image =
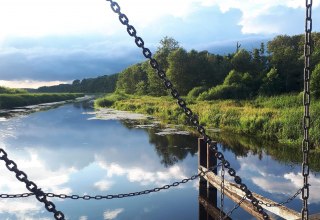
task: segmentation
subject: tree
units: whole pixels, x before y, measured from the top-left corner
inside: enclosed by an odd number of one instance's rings
[[[231,64],[232,64],[234,70],[241,72],[245,72],[253,70],[252,69],[252,67],[251,56],[249,52],[243,49],[241,49],[235,54],[231,60]]]
[[[281,92],[301,91],[303,85],[302,82],[302,75],[301,73],[303,69],[303,52],[303,39],[302,35],[289,36],[285,35],[281,35],[276,37],[271,41],[268,42],[268,50],[271,55],[270,58],[270,63],[272,67],[276,68],[280,78],[279,79],[284,86],[282,88],[284,89]]]
[[[136,93],[137,85],[139,83],[142,81],[146,83],[147,79],[147,74],[143,68],[141,63],[137,64],[136,64],[129,67],[120,73],[118,79],[116,88],[118,89],[116,90],[122,91],[129,94],[133,94]]]
[[[161,69],[166,72],[169,66],[168,61],[168,55],[177,49],[180,48],[179,44],[180,43],[171,37],[166,36],[161,40],[160,41],[160,45],[157,50],[154,57],[158,62],[160,66]],[[148,93],[151,95],[156,96],[160,96],[167,95],[167,92],[162,82],[155,71],[149,64],[150,63],[145,63],[144,65],[148,78]]]
[[[318,99],[320,98],[320,63],[318,63],[315,68],[312,72],[310,86],[311,91],[315,98]]]
[[[280,77],[276,68],[271,68],[271,69],[263,79],[262,84],[259,90],[259,94],[264,95],[270,96],[272,95],[279,94],[279,92],[283,90],[280,79]]]
[[[188,54],[185,49],[180,48],[169,54],[168,60],[169,66],[167,73],[167,74],[169,78],[181,95],[185,95],[192,89],[192,85],[194,85],[194,81],[191,78],[190,70],[188,67]]]

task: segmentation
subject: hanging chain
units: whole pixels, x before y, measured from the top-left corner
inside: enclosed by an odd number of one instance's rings
[[[298,189],[296,193],[292,196],[286,200],[282,202],[278,203],[267,203],[260,201],[259,200],[259,204],[264,205],[268,207],[277,207],[282,206],[289,203],[293,200],[300,194],[302,193],[303,187],[299,189]]]
[[[105,1],[110,2],[111,8],[119,17],[119,21],[126,26],[128,34],[135,39],[135,43],[138,47],[142,49],[142,52],[145,58],[149,59],[151,67],[156,71],[159,77],[163,82],[166,88],[171,91],[172,97],[176,99],[178,104],[183,110],[185,114],[189,119],[192,124],[196,127],[198,132],[201,134],[205,141],[210,147],[214,152],[215,157],[222,161],[227,169],[229,174],[233,177],[235,181],[246,194],[247,198],[251,200],[251,202],[258,211],[263,217],[265,219],[269,219],[268,215],[259,204],[259,201],[253,196],[251,192],[247,187],[242,181],[240,177],[236,175],[236,171],[230,167],[230,163],[224,159],[224,155],[218,151],[217,143],[210,138],[206,133],[205,128],[199,123],[198,116],[193,113],[191,109],[187,107],[186,101],[181,97],[179,93],[174,87],[171,81],[167,78],[166,74],[160,67],[158,63],[152,56],[151,50],[145,47],[143,39],[137,35],[137,31],[133,26],[129,24],[129,20],[127,16],[121,12],[120,7],[118,3],[112,0],[107,0]]]
[[[303,101],[304,107],[304,114],[303,121],[304,137],[302,145],[303,156],[302,171],[304,182],[303,181],[304,186],[302,192],[303,207],[301,211],[302,217],[303,220],[308,220],[309,212],[308,208],[309,188],[308,177],[309,179],[309,158],[310,142],[309,138],[310,118],[310,75],[311,70],[310,65],[310,59],[312,51],[311,43],[312,39],[311,40],[312,24],[312,0],[306,0],[306,9],[305,32],[305,37],[304,54],[305,58],[304,77],[304,97]]]
[[[234,211],[240,207],[242,203],[246,200],[246,195],[244,195],[241,199],[233,208],[234,209],[232,209],[221,219],[224,220],[231,216]]]
[[[201,176],[203,176],[210,172],[213,172],[217,167],[221,166],[221,162],[205,171],[202,170],[197,174],[190,177],[177,182],[173,182],[173,183],[169,185],[165,185],[161,187],[157,187],[152,189],[145,190],[137,192],[127,193],[121,194],[107,195],[101,196],[103,195],[97,195],[93,196],[89,195],[82,195],[84,196],[76,195],[57,194],[51,193],[43,193],[48,197],[54,197],[62,199],[71,199],[76,200],[80,199],[87,200],[98,200],[105,199],[109,200],[114,199],[118,199],[137,196],[148,194],[161,191],[162,190],[166,190],[171,188],[172,187],[176,187],[182,184],[188,183],[189,181],[194,180]],[[23,198],[35,195],[34,193],[24,193],[22,194],[16,194],[12,195],[8,194],[0,194],[0,198]]]
[[[45,193],[33,182],[29,180],[27,176],[23,171],[19,170],[16,163],[8,158],[7,155],[6,151],[4,149],[0,148],[0,160],[4,161],[8,170],[15,173],[17,179],[21,182],[25,183],[27,189],[36,197],[38,201],[44,203],[47,211],[54,213],[54,215],[55,219],[60,220],[65,220],[64,215],[61,211],[57,211],[54,204],[50,201],[47,200],[47,197]],[[21,194],[25,197],[30,194]]]
[[[220,220],[223,219],[224,211],[224,190],[225,170],[224,165],[222,162],[221,171],[221,176],[220,191]]]

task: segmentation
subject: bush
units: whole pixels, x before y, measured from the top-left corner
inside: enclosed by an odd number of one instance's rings
[[[101,98],[96,99],[94,103],[94,106],[98,108],[101,107],[110,107],[117,101],[123,100],[128,98],[130,96],[122,92],[118,91],[116,93],[108,94]]]
[[[191,90],[189,92],[187,96],[188,99],[196,99],[201,93],[205,92],[208,88],[204,86],[198,86],[200,87],[195,87]]]
[[[1,86],[0,87],[0,94],[16,94],[27,93],[27,91],[22,89],[9,88]]]
[[[239,85],[219,85],[217,86],[212,88],[208,91],[200,94],[198,100],[208,100],[227,99],[243,99],[247,97],[248,97],[248,89],[243,86]]]

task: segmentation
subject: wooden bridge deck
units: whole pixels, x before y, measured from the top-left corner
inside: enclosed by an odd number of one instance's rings
[[[200,137],[198,144],[198,154],[199,160],[198,171],[201,172],[205,172],[210,167],[216,166],[217,162],[212,152]],[[302,218],[300,213],[288,208],[285,206],[268,206],[261,204],[262,207],[267,211],[285,219],[290,220],[297,220]],[[246,195],[240,188],[237,184],[224,180],[224,191],[225,195],[235,202],[237,203]],[[217,171],[214,172],[207,172],[204,176],[200,178],[200,184],[204,185],[210,188],[213,188],[220,191],[221,178],[215,174]],[[264,219],[256,210],[249,200],[244,200],[240,207],[258,219]],[[201,194],[199,197],[199,201],[208,211],[209,215],[220,216],[216,213],[218,209],[213,207],[216,202],[210,205],[210,200],[203,198]],[[277,202],[275,202],[260,195],[256,193],[252,192],[253,196],[263,203],[268,204],[273,204]],[[309,220],[320,220],[320,213],[318,214],[314,214],[309,216]],[[273,219],[271,215],[269,219]]]

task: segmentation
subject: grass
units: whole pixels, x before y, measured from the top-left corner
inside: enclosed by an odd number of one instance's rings
[[[200,122],[208,128],[218,128],[224,131],[258,137],[266,140],[270,140],[291,145],[299,145],[302,141],[302,121],[303,111],[301,94],[291,94],[272,97],[259,97],[253,100],[240,100],[196,101],[189,101],[189,106],[195,113],[199,115]],[[95,101],[95,107],[111,107],[117,109],[130,111],[152,115],[160,119],[165,123],[188,124],[186,117],[183,112],[172,98],[166,97],[155,97],[145,96],[139,97],[131,95],[119,94],[110,94]],[[311,118],[312,118],[310,131],[311,143],[320,151],[320,145],[319,141],[320,133],[320,101],[312,101],[311,108]]]
[[[46,103],[62,101],[74,99],[78,97],[84,96],[84,94],[78,93],[17,93],[13,94],[0,94],[0,109],[8,109],[16,107],[39,104],[42,103]]]

